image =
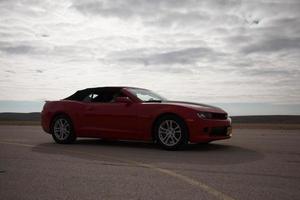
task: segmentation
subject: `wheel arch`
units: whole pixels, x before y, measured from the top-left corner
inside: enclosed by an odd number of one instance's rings
[[[155,118],[152,123],[151,128],[151,137],[153,141],[156,141],[155,127],[159,119],[163,118],[161,117],[170,116],[174,116],[180,119],[184,124],[187,131],[187,136],[189,141],[190,136],[189,135],[189,129],[187,123],[184,118],[179,115],[179,114],[172,112],[165,112],[163,113],[162,113],[155,117]]]

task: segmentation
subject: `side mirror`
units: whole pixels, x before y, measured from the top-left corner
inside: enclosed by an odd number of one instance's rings
[[[118,103],[122,103],[131,104],[132,102],[132,100],[128,97],[116,97],[115,102]]]

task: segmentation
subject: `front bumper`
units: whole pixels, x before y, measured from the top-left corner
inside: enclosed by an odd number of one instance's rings
[[[231,119],[229,118],[225,120],[217,120],[203,119],[189,120],[188,124],[189,130],[190,142],[194,143],[203,142],[209,142],[215,140],[229,139],[232,135],[232,132]]]
[[[50,118],[51,120],[50,114],[49,112],[45,112],[44,109],[41,113],[41,125],[43,129],[46,133],[50,133]]]

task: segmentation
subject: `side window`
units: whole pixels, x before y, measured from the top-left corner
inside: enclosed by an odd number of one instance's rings
[[[99,96],[93,96],[92,102],[106,103],[110,103],[115,101],[114,100],[118,94],[121,92],[118,90],[105,90],[107,91],[103,90],[105,91],[100,91],[97,95]]]
[[[94,102],[94,98],[95,100],[99,95],[94,93],[92,96],[92,100],[90,101]]]
[[[81,101],[86,102],[91,102],[91,101],[93,94],[90,94],[88,95]]]
[[[98,97],[100,95],[97,94],[91,93],[87,95],[83,100],[85,102],[94,102],[94,99]]]
[[[93,95],[92,102],[104,103],[107,103],[111,101],[112,97],[112,94],[111,93],[102,91],[102,92],[99,93],[94,96]]]
[[[83,100],[83,102],[87,102],[102,103],[113,103],[117,97],[123,97],[127,96],[125,95],[119,90],[102,90],[100,91],[96,91],[87,95]]]
[[[120,91],[119,91],[114,94],[112,99],[111,102],[115,102],[116,98],[119,97],[126,97],[126,95],[125,95]]]

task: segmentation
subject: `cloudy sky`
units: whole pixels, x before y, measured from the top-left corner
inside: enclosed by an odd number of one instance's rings
[[[144,87],[155,91],[171,99],[209,103],[222,106],[234,115],[245,114],[300,114],[300,0],[186,0],[40,0],[0,0],[0,111],[39,111],[43,101],[64,98],[79,89],[97,86],[122,85]]]

